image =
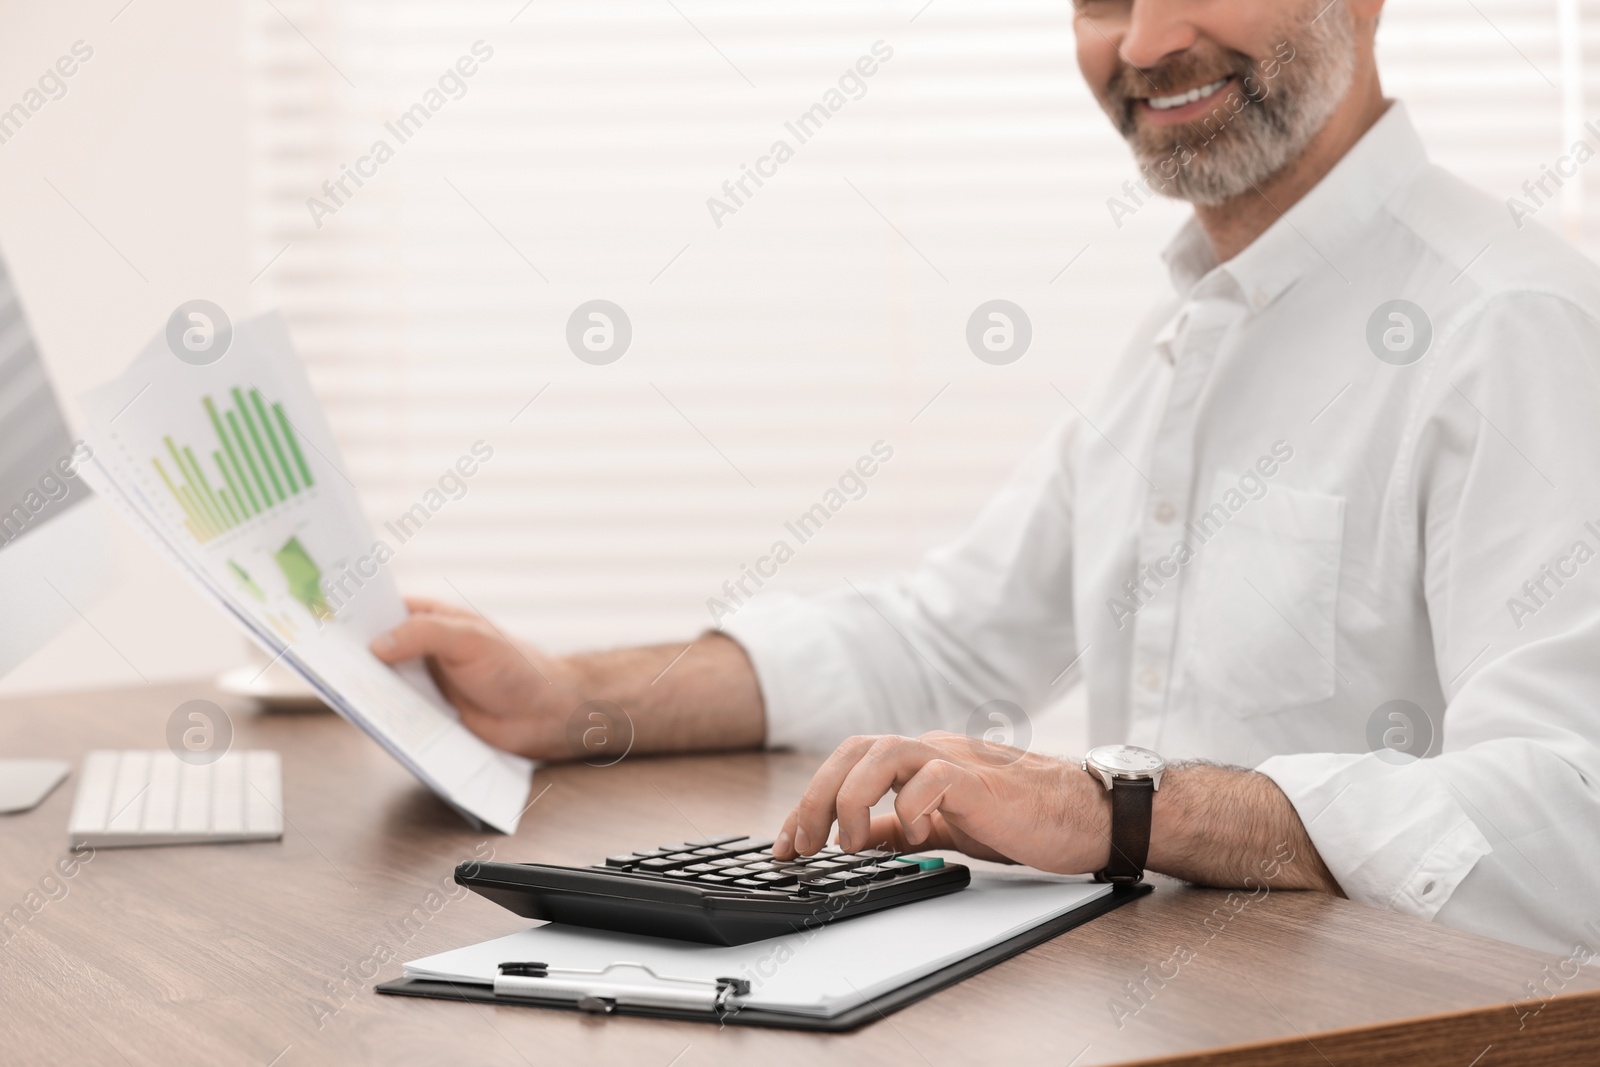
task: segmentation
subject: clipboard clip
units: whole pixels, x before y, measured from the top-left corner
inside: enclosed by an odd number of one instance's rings
[[[603,1014],[612,1012],[617,1006],[671,1008],[723,1013],[735,1006],[734,998],[750,994],[750,983],[743,979],[726,977],[705,979],[661,975],[645,964],[620,961],[598,969],[556,968],[542,962],[504,962],[499,965],[493,988],[497,997],[570,1001],[580,1010]]]

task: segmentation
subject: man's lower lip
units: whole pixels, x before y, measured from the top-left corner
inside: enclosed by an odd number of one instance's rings
[[[1191,103],[1176,108],[1161,110],[1151,107],[1146,99],[1137,101],[1135,111],[1138,116],[1154,125],[1162,126],[1175,125],[1192,121],[1210,113],[1227,95],[1233,87],[1236,79],[1230,75],[1216,91]]]

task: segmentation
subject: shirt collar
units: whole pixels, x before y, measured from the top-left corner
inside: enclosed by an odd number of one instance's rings
[[[1209,240],[1197,219],[1191,217],[1163,252],[1175,290],[1185,299],[1212,272],[1230,278],[1245,302],[1258,313],[1309,271],[1328,264],[1339,270],[1333,257],[1378,212],[1396,189],[1427,161],[1425,149],[1402,102],[1393,102],[1386,112],[1309,193],[1292,207],[1250,245],[1225,264],[1217,265]]]

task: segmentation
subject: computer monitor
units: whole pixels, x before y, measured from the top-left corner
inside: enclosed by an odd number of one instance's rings
[[[0,255],[0,675],[4,675],[72,623],[111,586],[114,573],[113,548],[103,504],[95,498],[77,472],[90,455],[88,447],[73,438],[44,367],[5,259]]]

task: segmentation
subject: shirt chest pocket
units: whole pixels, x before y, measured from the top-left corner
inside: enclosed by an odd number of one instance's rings
[[[1220,503],[1195,523],[1204,531],[1217,530],[1198,551],[1199,576],[1191,640],[1190,674],[1200,686],[1202,701],[1247,718],[1316,704],[1334,696],[1337,678],[1336,618],[1345,500],[1341,497],[1270,486],[1259,500],[1241,496],[1235,478],[1219,476],[1211,499]],[[1228,506],[1244,499],[1236,510]]]

